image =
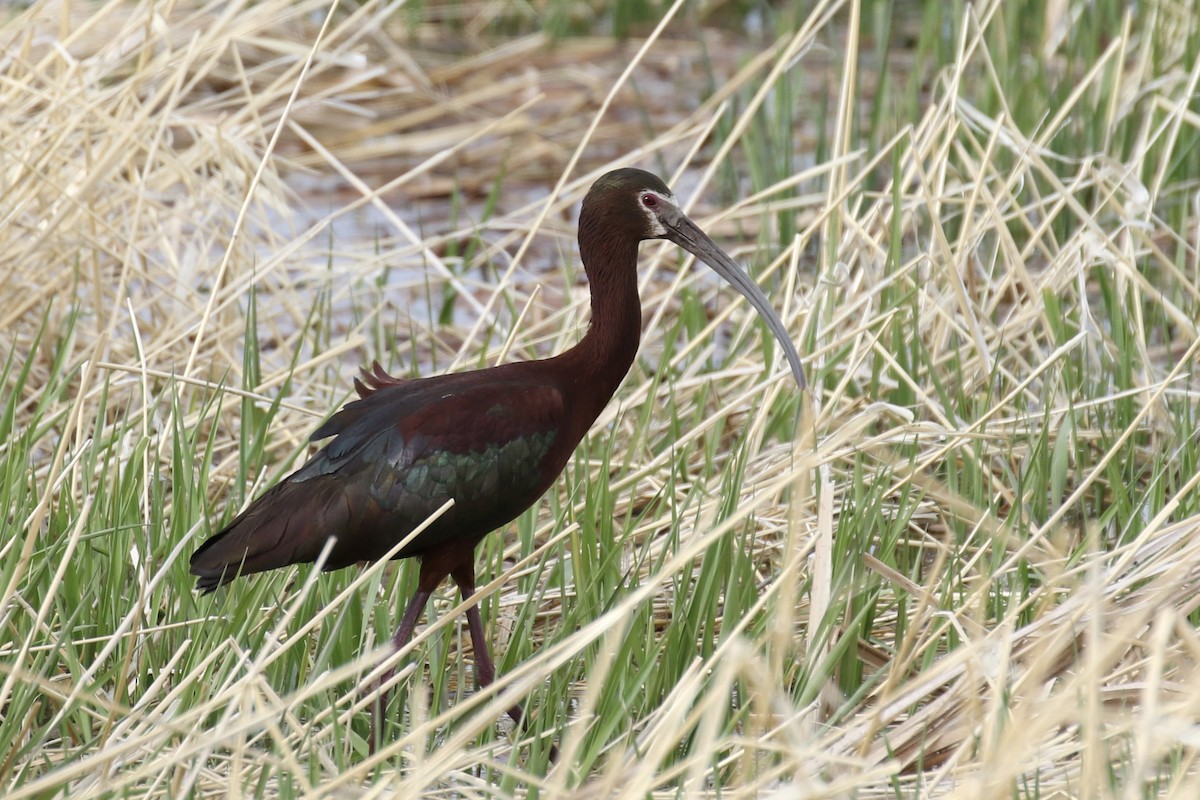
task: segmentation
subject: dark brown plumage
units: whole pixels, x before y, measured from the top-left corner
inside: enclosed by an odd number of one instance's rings
[[[663,181],[643,170],[623,169],[608,173],[594,182],[583,203],[579,225],[580,255],[591,285],[592,322],[578,345],[555,357],[409,381],[391,377],[376,364],[355,383],[359,396],[316,430],[311,440],[331,439],[307,463],[264,494],[193,553],[190,565],[199,589],[209,592],[239,576],[316,560],[329,537],[337,537],[324,569],[330,570],[380,558],[451,497],[456,504],[400,551],[397,557],[422,559],[418,587],[392,640],[397,649],[409,640],[428,597],[450,575],[467,599],[474,591],[473,553],[478,541],[531,506],[552,484],[631,366],[640,340],[641,312],[636,279],[638,244],[644,239],[666,238],[684,247],[728,280],[757,308],[783,347],[799,387],[805,388],[800,360],[782,324],[747,275],[679,210]],[[477,605],[467,612],[479,686],[487,686],[495,676]],[[378,705],[373,720],[372,749],[379,732]],[[509,712],[518,724],[522,714],[519,704]]]

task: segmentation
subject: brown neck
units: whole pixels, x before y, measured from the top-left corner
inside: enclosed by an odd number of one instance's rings
[[[586,421],[581,437],[611,398],[631,367],[639,345],[641,329],[641,309],[637,286],[637,242],[615,243],[610,239],[601,241],[601,246],[592,246],[593,238],[580,235],[581,256],[590,282],[592,318],[589,330],[576,346],[558,357],[570,365],[562,372],[572,376],[571,387],[574,402],[587,410],[577,418]]]

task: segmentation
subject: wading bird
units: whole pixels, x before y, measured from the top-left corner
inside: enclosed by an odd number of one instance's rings
[[[311,440],[333,439],[196,550],[189,563],[200,590],[209,592],[237,577],[316,560],[330,538],[336,538],[323,569],[333,570],[381,558],[451,498],[454,505],[394,556],[420,558],[418,586],[391,641],[397,650],[406,645],[433,590],[450,575],[466,600],[475,592],[474,548],[490,532],[508,523],[539,499],[562,471],[571,455],[629,370],[639,345],[642,318],[636,278],[639,242],[651,239],[669,239],[703,261],[737,289],[759,313],[782,346],[799,388],[806,387],[800,359],[783,325],[753,281],[681,211],[666,184],[648,172],[630,168],[611,171],[596,180],[583,201],[578,230],[580,256],[591,287],[591,325],[579,344],[555,357],[415,380],[393,378],[376,364],[354,383],[359,396],[312,433]],[[480,689],[492,683],[495,674],[477,604],[466,612]],[[385,694],[381,691],[372,714],[371,750],[377,745]],[[508,713],[520,725],[522,709],[516,704]]]

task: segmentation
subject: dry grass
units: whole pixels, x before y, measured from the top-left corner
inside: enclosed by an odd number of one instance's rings
[[[1040,55],[1077,90],[1029,126],[995,46],[1001,3],[971,10],[944,68],[916,92],[917,106],[865,148],[862,116],[881,83],[860,73],[857,6],[822,2],[792,31],[759,47],[670,15],[637,40],[484,37],[497,6],[455,6],[460,28],[393,4],[266,3],[37,4],[0,27],[3,278],[0,318],[5,423],[0,638],[0,778],[8,796],[626,796],[943,797],[1198,796],[1200,525],[1195,469],[1200,230],[1193,178],[1179,176],[1200,127],[1188,5],[1163,4],[1113,30],[1091,64],[1061,57],[1080,7],[1050,3]],[[803,348],[815,386],[799,426],[785,368],[765,376],[753,318],[695,270],[667,270],[673,251],[644,247],[644,355],[550,500],[482,552],[485,603],[498,648],[528,651],[495,687],[548,707],[538,733],[559,738],[559,765],[492,730],[506,703],[494,690],[450,700],[415,689],[390,747],[371,759],[349,730],[366,716],[359,690],[407,579],[383,564],[337,579],[304,569],[274,583],[240,581],[223,603],[192,596],[185,557],[239,497],[259,492],[302,449],[315,421],[346,398],[352,368],[374,357],[423,372],[555,353],[578,339],[588,308],[571,241],[571,209],[595,176],[616,162],[667,170],[703,225],[750,263]],[[753,143],[803,70],[829,117],[801,107],[779,123],[798,152],[828,146],[820,164],[727,185],[770,147]],[[745,568],[744,595],[713,589],[711,628],[677,634],[731,542]],[[678,670],[671,689],[647,699],[625,649],[651,631]],[[410,650],[434,653],[400,677],[421,687],[460,660],[436,643],[457,617],[449,600]],[[581,554],[603,524],[614,519],[610,593],[583,585]],[[84,562],[133,564],[104,584]],[[124,552],[109,543],[122,524],[138,530]],[[743,197],[718,213],[714,192]]]

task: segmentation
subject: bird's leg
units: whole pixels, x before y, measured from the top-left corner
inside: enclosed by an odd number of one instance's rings
[[[475,655],[475,668],[477,688],[481,690],[493,683],[495,675],[495,667],[490,655],[478,603],[469,607],[466,613],[470,636]],[[459,587],[464,601],[470,598],[475,592],[473,564],[469,563],[452,571],[452,577]],[[519,729],[522,721],[523,713],[522,706],[518,702],[506,711]]]
[[[475,670],[478,689],[482,689],[494,682],[495,672],[494,664],[490,656],[478,604],[470,606],[467,612],[468,627],[475,655],[476,666]],[[459,587],[465,601],[475,592],[473,564],[468,562],[451,572],[452,577]],[[522,706],[518,703],[514,703],[507,712],[519,731],[524,716]],[[550,760],[553,764],[558,761],[558,751],[554,744],[550,742],[548,754]]]
[[[426,590],[422,581],[405,610],[400,624],[392,638],[392,645],[396,651],[402,649],[412,637],[417,622],[431,594],[431,590]],[[384,687],[395,673],[395,666],[392,666],[381,676],[376,685],[379,689],[372,707],[372,720],[369,749],[372,754],[375,752],[382,729],[382,717],[386,710],[388,690]]]

